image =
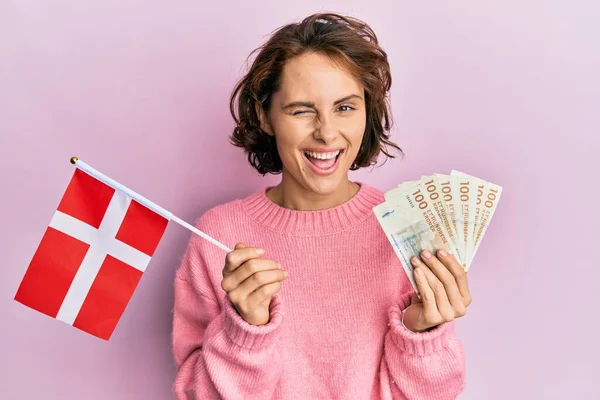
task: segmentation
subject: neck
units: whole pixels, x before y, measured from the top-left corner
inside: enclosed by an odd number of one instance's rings
[[[358,184],[350,181],[347,176],[344,179],[333,192],[322,194],[306,188],[296,181],[284,170],[282,174],[282,181],[276,186],[267,192],[267,197],[272,201],[282,207],[294,210],[304,211],[319,210],[335,207],[348,201],[357,193],[360,188]]]
[[[285,207],[273,201],[270,195],[275,188],[264,188],[257,191],[252,195],[240,201],[241,207],[249,218],[253,220],[257,225],[276,232],[291,236],[312,236],[340,232],[365,222],[370,218],[374,218],[373,207],[383,202],[384,198],[382,193],[364,183],[357,182],[358,192],[346,202],[333,207],[317,210],[297,210]]]

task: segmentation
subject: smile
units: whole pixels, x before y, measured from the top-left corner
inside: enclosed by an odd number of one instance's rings
[[[302,151],[305,161],[314,173],[319,176],[325,176],[330,175],[336,171],[339,164],[340,155],[343,154],[344,150],[340,149],[334,151],[324,152],[320,151],[318,152],[306,150]]]

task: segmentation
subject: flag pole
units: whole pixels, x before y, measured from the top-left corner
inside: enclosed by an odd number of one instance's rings
[[[128,196],[167,219],[172,220],[182,226],[205,239],[216,246],[227,252],[232,252],[229,248],[205,233],[174,215],[172,213],[147,199],[136,192],[123,185],[98,171],[76,157],[71,157],[70,162],[83,171],[113,188],[123,193]]]

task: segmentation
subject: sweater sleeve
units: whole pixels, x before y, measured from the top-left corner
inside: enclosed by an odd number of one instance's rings
[[[383,399],[420,399],[435,400],[456,399],[465,387],[465,358],[462,344],[456,336],[454,321],[443,324],[429,331],[421,333],[412,332],[401,324],[402,312],[410,303],[410,293],[403,296],[399,304],[392,306],[389,310],[389,329],[384,340],[384,354],[380,367],[380,387]]]
[[[278,294],[273,295],[270,306],[270,320],[266,325],[255,326],[248,323],[238,314],[235,308],[222,290],[222,302],[217,301],[213,290],[208,288],[210,283],[204,281],[209,279],[202,261],[206,259],[199,252],[198,246],[192,241],[175,278],[174,287],[175,295],[173,315],[173,350],[177,371],[173,389],[175,396],[178,400],[207,399],[268,399],[272,398],[282,373],[283,363],[279,334],[283,316],[282,305]]]

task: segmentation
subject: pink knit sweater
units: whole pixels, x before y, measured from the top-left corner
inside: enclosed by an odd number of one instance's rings
[[[181,266],[176,273],[173,333],[173,351],[178,370],[173,389],[177,399],[418,399],[455,399],[465,385],[465,363],[462,345],[455,335],[454,322],[445,324],[425,333],[414,333],[401,326],[401,311],[410,304],[411,285],[371,209],[383,201],[383,193],[362,182],[360,191],[346,203],[326,210],[299,211],[283,208],[270,201],[262,189],[246,197],[217,206],[204,214],[197,223],[198,228],[231,248],[238,242],[266,249],[264,257],[277,260],[290,275],[271,301],[270,321],[264,326],[252,326],[239,316],[221,288],[225,252],[200,237],[192,237]]]

